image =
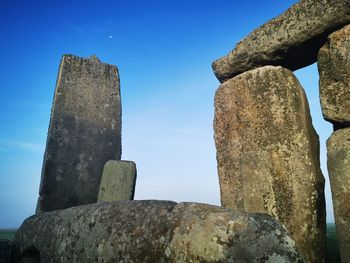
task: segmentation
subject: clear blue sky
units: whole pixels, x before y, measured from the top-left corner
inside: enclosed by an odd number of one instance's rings
[[[219,84],[211,69],[211,62],[229,52],[237,42],[258,26],[281,13],[296,1],[289,0],[279,1],[273,0],[257,1],[213,0],[83,1],[36,1],[0,0],[0,50],[1,54],[0,65],[0,124],[0,228],[18,227],[26,217],[34,213],[38,194],[41,168],[54,89],[61,56],[67,53],[85,57],[95,54],[104,62],[117,65],[120,71],[123,114],[122,142],[123,146],[122,158],[137,162],[138,176],[135,199],[163,199],[179,201],[192,201],[219,204],[219,187],[217,175],[212,123],[214,110],[214,93]],[[318,79],[316,67],[314,66],[296,72],[310,100],[314,124],[321,138],[321,156],[324,174],[327,178],[325,162],[325,139],[331,134],[331,126],[322,119],[318,98]],[[333,221],[329,194],[327,189],[328,221]]]

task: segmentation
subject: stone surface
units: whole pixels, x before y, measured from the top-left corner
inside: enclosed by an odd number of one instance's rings
[[[335,124],[335,126],[350,126],[350,24],[330,35],[326,44],[320,49],[318,57],[318,66],[320,78],[320,97],[323,115],[325,119]]]
[[[12,247],[12,242],[8,241],[9,240],[0,239],[0,263],[10,263],[10,258]]]
[[[59,70],[51,115],[41,177],[40,194],[37,207],[37,212],[50,211],[88,203],[96,202],[104,163],[111,159],[120,159],[121,153],[121,107],[118,71],[116,67],[101,62],[94,56],[87,59],[81,58],[71,55],[65,55],[62,59]]]
[[[337,235],[342,262],[350,262],[350,188],[350,128],[335,131],[328,140],[327,145],[328,168],[330,180],[333,202],[334,211]]]
[[[215,101],[215,116],[214,125],[217,154],[218,170],[221,192],[221,202],[223,206],[250,212],[267,212],[281,221],[291,233],[299,250],[309,262],[324,262],[325,256],[325,216],[324,179],[319,166],[319,145],[318,136],[312,125],[308,104],[304,91],[292,72],[281,67],[267,66],[243,73],[222,84],[216,92]]]
[[[168,201],[119,201],[117,202],[104,202],[44,213],[31,217],[24,222],[18,231],[14,243],[14,262],[18,262],[23,254],[30,256],[31,252],[35,255],[40,255],[41,262],[140,262],[144,263],[179,262],[286,262],[304,262],[296,251],[294,243],[284,227],[270,216],[266,214],[248,214],[210,205],[191,203],[182,203],[178,204]]]
[[[279,16],[269,21],[254,31],[241,41],[236,46],[227,56],[219,59],[213,63],[213,69],[218,79],[223,82],[243,72],[266,65],[279,65],[292,70],[298,69],[316,62],[318,50],[325,43],[326,39],[329,34],[345,25],[350,23],[350,0],[324,0],[320,1],[310,0],[302,0],[295,4]]]
[[[103,170],[99,192],[98,197],[98,201],[114,201],[129,200],[133,200],[135,188],[137,172],[135,163],[131,161],[125,161],[109,160],[105,165]]]

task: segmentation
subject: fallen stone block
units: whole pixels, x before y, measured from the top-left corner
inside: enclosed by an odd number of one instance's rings
[[[129,200],[133,200],[134,196],[136,180],[137,173],[136,168],[136,164],[131,161],[125,161],[109,160],[105,165],[103,170],[99,192],[98,197],[98,201],[114,201]]]
[[[49,211],[96,202],[104,163],[111,159],[121,159],[121,106],[118,70],[115,66],[102,63],[94,56],[86,59],[70,55],[64,55],[60,65],[52,109],[46,147],[43,164],[37,212]]]
[[[215,139],[222,206],[250,212],[262,212],[271,214],[287,227],[295,241],[300,252],[308,262],[315,262],[319,263],[325,261],[325,213],[324,178],[320,170],[319,157],[319,145],[318,136],[313,127],[306,96],[303,89],[292,72],[281,67],[267,66],[243,73],[222,84],[216,92],[215,99],[215,116],[214,123]]]
[[[24,222],[18,231],[14,243],[14,262],[20,262],[23,255],[35,258],[41,262],[133,262],[137,263],[188,262],[304,262],[302,258],[297,252],[293,241],[284,226],[267,214],[249,214],[215,206],[193,203],[182,203],[178,204],[168,201],[119,201],[117,202],[104,202],[39,214],[29,218]]]
[[[334,211],[337,237],[339,245],[341,258],[341,262],[349,262],[350,258],[350,184],[350,128],[338,130],[331,135],[327,142],[327,146],[328,168],[331,187]]]
[[[336,126],[344,127],[345,126],[350,126],[350,25],[349,25],[329,35],[327,43],[320,49],[318,56],[318,66],[320,78],[320,98],[323,115],[325,119],[331,122]]]
[[[267,65],[279,65],[291,70],[295,70],[309,65],[317,61],[317,55],[318,51],[326,41],[328,35],[338,29],[350,23],[350,1],[346,0],[326,0],[322,1],[306,0],[302,0],[295,4],[279,16],[269,21],[254,31],[241,41],[236,46],[228,55],[217,60],[212,65],[215,74],[221,83],[237,75],[246,71]]]

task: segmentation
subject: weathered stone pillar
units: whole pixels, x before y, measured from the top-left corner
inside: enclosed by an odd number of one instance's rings
[[[312,125],[308,104],[304,91],[291,71],[280,67],[267,66],[243,73],[223,83],[216,92],[215,101],[215,118],[214,122],[215,138],[221,193],[221,202],[223,206],[250,212],[267,212],[281,221],[291,233],[299,250],[308,262],[325,262],[325,216],[324,179],[320,169],[319,158],[319,145],[318,136]]]
[[[349,25],[333,33],[329,36],[326,44],[320,49],[318,57],[318,66],[320,78],[320,98],[323,115],[325,119],[333,123],[336,129],[341,127],[350,126],[350,25]]]
[[[98,197],[98,201],[114,201],[129,200],[133,200],[134,196],[136,180],[137,172],[135,163],[131,161],[124,161],[110,160],[105,164],[102,175],[99,191]]]
[[[88,203],[96,202],[104,163],[111,159],[121,160],[121,107],[118,69],[114,66],[102,63],[94,56],[87,59],[81,58],[71,55],[65,55],[62,59],[59,70],[50,121],[46,147],[43,164],[40,189],[40,195],[37,207],[37,212],[50,211]]]
[[[331,186],[336,227],[338,240],[342,262],[350,262],[350,25],[349,25],[329,35],[327,43],[320,49],[318,57],[318,66],[320,77],[320,96],[323,115],[326,120],[333,123],[335,131],[327,141],[328,170]]]
[[[337,237],[339,245],[342,262],[346,263],[350,261],[350,128],[335,131],[328,140],[327,145],[328,168],[331,186],[334,210],[336,227]]]

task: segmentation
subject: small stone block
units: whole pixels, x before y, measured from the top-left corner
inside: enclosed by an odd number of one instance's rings
[[[133,200],[137,173],[136,168],[136,164],[131,161],[124,161],[110,160],[105,164],[102,175],[98,197],[98,201],[114,201],[129,200]]]

